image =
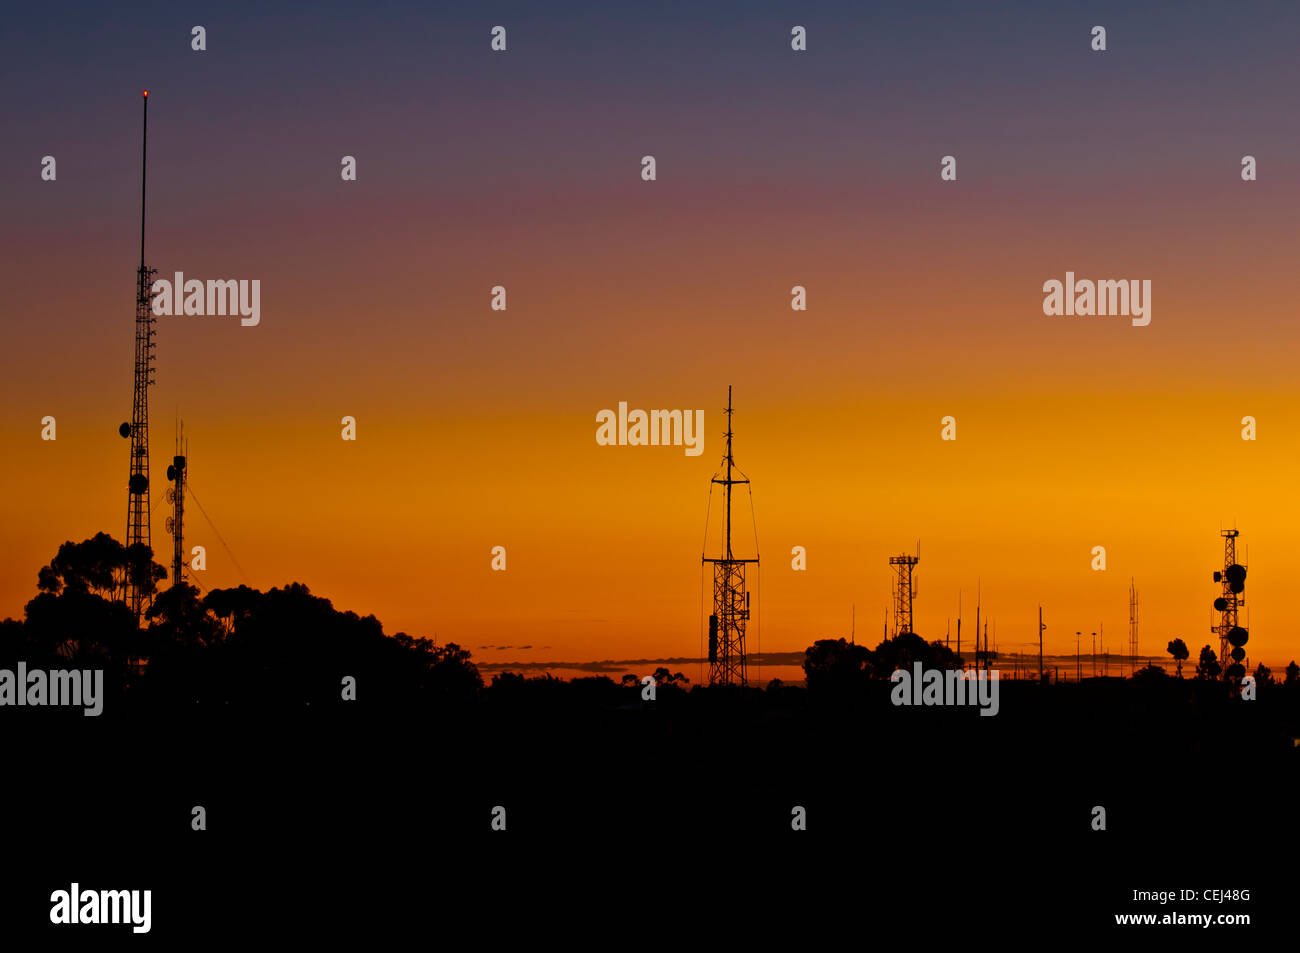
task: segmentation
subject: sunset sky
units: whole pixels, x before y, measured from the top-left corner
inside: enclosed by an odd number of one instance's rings
[[[386,629],[459,642],[487,661],[696,656],[701,645],[701,565],[710,477],[718,470],[728,384],[735,386],[736,461],[751,478],[761,557],[761,622],[749,649],[801,650],[815,639],[846,635],[855,603],[859,638],[875,644],[889,598],[889,556],[919,546],[917,631],[941,639],[961,597],[972,625],[977,581],[1004,650],[1036,643],[1037,606],[1044,606],[1047,651],[1064,652],[1103,623],[1111,652],[1126,652],[1129,577],[1141,592],[1143,653],[1182,636],[1195,653],[1210,637],[1222,527],[1237,525],[1249,554],[1250,660],[1281,668],[1295,655],[1300,622],[1300,406],[1295,248],[1300,205],[1295,4],[1169,4],[1139,13],[1123,3],[895,4],[740,4],[562,5],[316,4],[296,14],[267,14],[262,3],[195,7],[72,4],[61,19],[27,8],[6,12],[0,83],[0,251],[7,279],[0,353],[0,616],[18,616],[61,541],[125,531],[129,445],[116,430],[131,414],[134,289],[139,239],[140,89],[150,89],[148,261],[164,277],[260,279],[261,326],[226,317],[160,317],[151,428],[155,550],[169,563],[163,494],[178,412],[189,436],[191,486],[244,570],[240,573],[196,507],[186,511],[187,543],[208,548],[204,586],[305,584],[340,608],[378,615]],[[1066,275],[1152,281],[1152,319],[1044,316],[1042,284]],[[595,414],[622,400],[637,409],[703,409],[706,448],[597,446]],[[739,548],[753,546],[748,498],[736,505]],[[792,25],[808,27],[808,52],[790,51]],[[488,49],[493,25],[508,28],[508,52]],[[1241,156],[1257,157],[1259,181],[1241,181]],[[1108,28],[1108,51],[1089,49],[1093,24]],[[508,288],[508,311],[489,310],[492,286]],[[958,181],[940,182],[942,156],[957,157]],[[807,287],[808,311],[790,310],[791,286]],[[340,181],[343,155],[357,157],[358,181]],[[640,158],[656,156],[658,181],[642,182]],[[207,27],[207,51],[190,50],[192,25]],[[57,442],[39,439],[44,415],[57,417]],[[57,181],[40,180],[42,156],[57,157]],[[342,416],[356,417],[358,441],[340,440]],[[958,440],[940,441],[942,416],[956,417]],[[791,571],[794,545],[807,547],[808,571]],[[496,545],[507,548],[507,572],[489,569]],[[1243,416],[1257,418],[1258,440],[1241,440]],[[1096,545],[1106,546],[1108,571],[1089,568]],[[717,491],[709,554],[717,555]]]

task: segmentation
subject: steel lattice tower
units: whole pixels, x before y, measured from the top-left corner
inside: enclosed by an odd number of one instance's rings
[[[894,569],[895,578],[894,591],[894,636],[913,633],[913,603],[916,593],[913,580],[914,568],[919,561],[919,557],[905,554],[889,558],[889,563]]]
[[[750,616],[748,592],[746,586],[746,564],[759,562],[757,555],[752,559],[736,558],[733,551],[731,535],[732,486],[751,483],[747,478],[733,478],[734,460],[732,450],[732,393],[729,385],[728,394],[726,448],[722,462],[725,469],[725,478],[714,477],[710,483],[724,485],[726,501],[726,525],[724,547],[720,558],[703,557],[701,562],[714,564],[713,611],[709,621],[710,685],[747,685],[745,641],[746,625]]]
[[[126,543],[131,558],[124,582],[125,603],[138,620],[151,603],[153,590],[149,479],[148,388],[154,381],[155,319],[151,309],[150,290],[156,271],[145,264],[145,204],[147,173],[147,113],[148,93],[146,89],[142,94],[144,120],[142,140],[141,241],[141,255],[137,278],[133,410],[131,423],[122,425],[120,432],[131,440]]]
[[[167,528],[173,538],[172,587],[181,584],[185,567],[183,540],[183,513],[187,471],[186,447],[183,436],[183,424],[177,433],[175,455],[167,470],[168,480],[173,484],[168,490],[167,497],[173,505],[173,515],[167,520]]]
[[[1230,638],[1239,625],[1238,618],[1239,609],[1245,604],[1244,589],[1245,568],[1238,564],[1236,556],[1236,542],[1239,530],[1220,530],[1224,540],[1224,570],[1214,573],[1214,581],[1222,583],[1222,595],[1214,602],[1221,615],[1219,624],[1210,630],[1220,636],[1219,660],[1222,674],[1226,679],[1230,652]]]

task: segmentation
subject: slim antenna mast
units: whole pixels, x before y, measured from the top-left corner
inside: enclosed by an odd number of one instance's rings
[[[142,155],[141,220],[141,245],[140,268],[145,268],[145,239],[146,209],[147,161],[147,116],[148,90],[142,92],[143,108]]]
[[[141,260],[137,275],[133,409],[131,422],[119,426],[120,435],[131,440],[128,492],[128,521],[126,539],[128,565],[124,580],[124,601],[138,623],[143,613],[151,603],[155,587],[152,576],[151,515],[149,487],[148,388],[153,382],[155,323],[149,296],[155,271],[145,264],[145,222],[147,173],[147,115],[148,93],[146,89],[142,94],[143,120],[142,149],[141,232]]]
[[[720,558],[702,557],[703,563],[712,563],[714,568],[713,609],[709,622],[710,684],[737,684],[743,687],[747,684],[745,641],[746,626],[750,617],[749,594],[746,588],[746,564],[759,562],[757,555],[751,559],[735,559],[732,543],[732,521],[731,517],[732,487],[739,484],[750,484],[749,478],[734,478],[732,414],[732,389],[729,385],[728,396],[724,479],[714,476],[711,482],[725,486],[726,524],[723,552]]]
[[[173,516],[168,519],[167,528],[173,538],[172,587],[182,584],[185,567],[183,539],[183,518],[187,471],[187,446],[183,433],[183,421],[178,420],[175,453],[172,464],[167,468],[167,478],[172,484],[168,491],[167,496],[173,504]]]

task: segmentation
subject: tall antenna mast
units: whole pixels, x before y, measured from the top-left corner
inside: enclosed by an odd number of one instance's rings
[[[172,486],[168,488],[167,497],[173,505],[173,516],[167,520],[167,528],[173,538],[172,587],[179,585],[183,582],[183,573],[185,568],[183,540],[183,514],[187,472],[187,448],[183,433],[183,421],[179,421],[173,463],[167,467],[167,477]]]
[[[1039,648],[1039,680],[1041,684],[1044,680],[1043,657],[1043,633],[1046,627],[1043,622],[1042,607],[1040,604],[1038,610]]]
[[[957,628],[956,653],[959,660],[961,656],[961,624],[962,620],[961,597],[961,592],[959,589],[959,606],[957,620]]]
[[[141,257],[137,277],[133,410],[131,422],[120,425],[119,434],[131,440],[126,543],[129,558],[124,580],[124,601],[137,620],[152,602],[154,583],[151,572],[152,556],[150,515],[148,417],[148,388],[153,382],[155,323],[150,301],[150,291],[155,270],[145,264],[145,224],[147,169],[147,116],[148,90],[142,92],[143,109],[141,203]]]
[[[1138,595],[1135,585],[1135,580],[1131,576],[1129,608],[1129,620],[1130,624],[1129,643],[1130,667],[1131,674],[1135,673],[1139,650],[1139,608]]]
[[[919,555],[914,556],[904,553],[899,556],[889,557],[889,563],[894,572],[893,600],[894,612],[894,636],[913,633],[913,604],[916,593],[913,577],[915,567],[919,561]]]
[[[712,477],[711,483],[725,486],[726,510],[726,526],[723,552],[720,558],[702,557],[702,562],[714,565],[713,610],[709,620],[709,642],[710,684],[738,684],[743,687],[747,684],[745,644],[746,625],[750,615],[745,575],[746,564],[759,562],[757,555],[752,559],[735,559],[732,543],[731,520],[732,486],[751,483],[747,478],[734,478],[732,414],[732,388],[728,387],[726,446],[724,458],[725,478]]]
[[[146,205],[147,165],[147,112],[148,90],[142,91],[143,113],[142,142],[142,179],[141,202],[141,249],[140,266],[142,270],[145,266],[145,239]]]

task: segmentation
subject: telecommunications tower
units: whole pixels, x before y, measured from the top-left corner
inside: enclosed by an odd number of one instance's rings
[[[144,122],[142,140],[141,254],[137,277],[133,410],[131,422],[120,425],[119,434],[131,441],[129,476],[126,546],[130,557],[124,581],[124,601],[138,621],[151,602],[153,589],[149,478],[148,405],[148,386],[153,383],[155,323],[150,301],[150,288],[156,271],[145,264],[145,205],[147,161],[147,113],[148,93],[146,89],[142,94]]]
[[[167,519],[167,529],[173,536],[172,587],[182,584],[185,567],[183,541],[183,509],[187,472],[187,447],[183,435],[183,423],[178,426],[175,453],[172,464],[167,467],[167,476],[172,485],[167,492],[167,498],[173,505],[173,515]]]
[[[1245,603],[1244,588],[1247,572],[1246,565],[1237,561],[1236,542],[1240,532],[1235,529],[1220,531],[1224,541],[1224,570],[1213,572],[1213,581],[1222,585],[1222,595],[1214,600],[1214,609],[1220,613],[1220,624],[1211,628],[1220,638],[1219,659],[1223,676],[1234,681],[1241,678],[1245,670],[1241,663],[1245,656],[1244,646],[1248,640],[1247,630],[1239,625],[1239,610]]]
[[[916,593],[913,577],[914,568],[919,561],[919,556],[913,556],[905,553],[899,556],[889,557],[889,562],[894,572],[893,601],[894,637],[913,633],[913,603]]]
[[[719,558],[702,557],[702,564],[713,564],[713,611],[709,618],[709,643],[710,685],[739,685],[743,687],[747,684],[745,636],[750,613],[749,593],[746,586],[746,564],[758,564],[757,543],[755,558],[736,558],[732,545],[732,486],[751,483],[742,473],[739,479],[732,477],[735,468],[732,450],[732,399],[729,385],[725,452],[722,462],[726,478],[713,477],[710,483],[724,486],[726,513],[724,545]]]

